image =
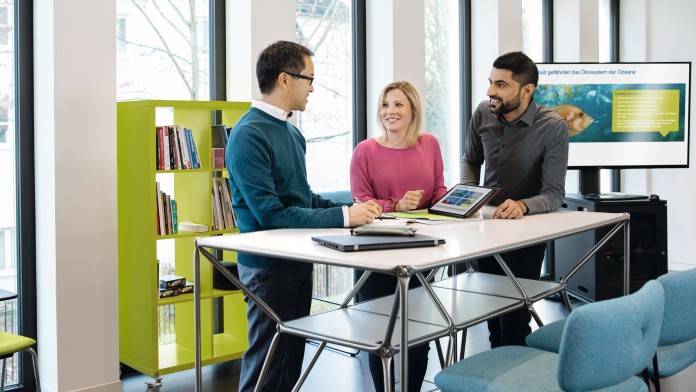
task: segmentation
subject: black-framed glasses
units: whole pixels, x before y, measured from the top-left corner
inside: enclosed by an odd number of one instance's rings
[[[309,85],[311,86],[313,82],[314,78],[315,77],[299,74],[286,71],[281,71],[283,72],[294,77],[307,80],[309,81]]]

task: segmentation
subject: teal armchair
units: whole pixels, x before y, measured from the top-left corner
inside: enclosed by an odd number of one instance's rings
[[[555,353],[530,347],[506,346],[487,351],[462,360],[438,373],[435,378],[435,383],[442,392],[491,391],[530,392],[561,391],[648,391],[647,385],[637,375],[644,369],[653,356],[658,342],[664,304],[664,293],[661,283],[650,281],[636,293],[619,298],[588,304],[573,311],[568,318],[561,335],[559,352]]]

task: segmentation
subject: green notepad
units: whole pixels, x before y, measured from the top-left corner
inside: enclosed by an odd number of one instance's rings
[[[429,213],[426,211],[416,211],[412,212],[391,212],[387,214],[398,218],[418,220],[461,220],[462,218],[453,217],[449,216],[442,215]]]

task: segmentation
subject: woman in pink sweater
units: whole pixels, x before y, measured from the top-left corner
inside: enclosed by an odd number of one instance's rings
[[[378,103],[378,121],[384,131],[382,135],[359,143],[354,152],[350,167],[350,179],[352,196],[364,202],[372,200],[382,207],[383,212],[404,211],[428,208],[448,190],[444,187],[443,164],[439,143],[433,134],[421,133],[422,117],[422,108],[418,92],[410,83],[403,81],[388,84],[382,91]],[[427,367],[429,344],[423,345],[409,349],[409,358],[408,387],[409,391],[420,391]],[[396,290],[396,277],[389,275],[373,273],[358,292],[358,302],[391,294]],[[370,354],[369,363],[374,385],[378,392],[384,390],[383,372],[381,358]],[[356,280],[362,275],[363,271],[355,270]],[[415,279],[411,279],[411,287],[415,287],[419,282]]]

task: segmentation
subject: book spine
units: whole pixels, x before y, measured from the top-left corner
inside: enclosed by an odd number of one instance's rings
[[[197,150],[191,129],[187,128],[185,128],[185,130],[189,144],[189,150],[191,158],[191,164],[192,168],[200,168],[199,160],[197,156]]]
[[[164,163],[164,169],[162,170],[169,170],[170,168],[170,146],[169,129],[166,125],[163,128],[163,141]]]
[[[158,219],[158,234],[162,235],[166,234],[165,230],[164,219],[164,210],[162,202],[162,193],[159,182],[156,182],[157,199]]]
[[[166,234],[170,234],[172,233],[171,226],[171,200],[170,196],[165,193],[163,195],[163,200],[165,211],[165,224],[166,228],[165,232]]]
[[[177,132],[173,132],[173,143],[172,147],[173,153],[173,169],[181,169],[180,150],[178,134]]]
[[[156,154],[157,158],[156,163],[156,170],[164,170],[164,163],[163,140],[163,128],[158,126],[156,129]]]
[[[189,151],[187,138],[186,134],[182,125],[178,125],[177,128],[182,145],[181,147],[183,158],[183,168],[187,169],[191,168]]]
[[[172,230],[174,234],[178,234],[178,224],[177,209],[177,205],[176,201],[173,199],[171,200],[172,218]]]

